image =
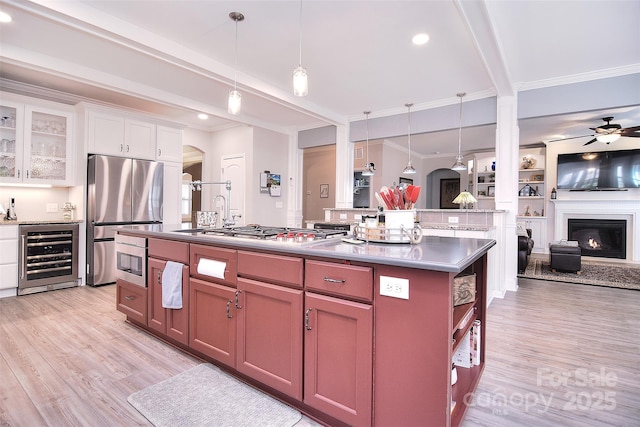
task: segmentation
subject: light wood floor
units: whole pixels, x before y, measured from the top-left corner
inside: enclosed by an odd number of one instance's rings
[[[640,419],[640,310],[640,292],[625,290],[521,280],[519,291],[493,301],[488,313],[486,369],[463,426],[637,426]],[[126,400],[129,394],[197,365],[201,362],[124,323],[124,315],[114,310],[115,286],[97,288],[81,287],[0,300],[0,426],[128,426],[149,424]],[[301,425],[314,425],[307,418]],[[591,383],[583,379],[590,376]]]

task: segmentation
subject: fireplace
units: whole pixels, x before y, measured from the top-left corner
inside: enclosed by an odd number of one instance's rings
[[[626,232],[627,220],[582,219],[568,218],[568,240],[577,241],[584,256],[626,259]]]

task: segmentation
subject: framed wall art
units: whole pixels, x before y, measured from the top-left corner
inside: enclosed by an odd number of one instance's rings
[[[440,209],[458,209],[459,205],[453,203],[453,200],[457,197],[460,192],[460,181],[457,177],[453,179],[440,179]]]

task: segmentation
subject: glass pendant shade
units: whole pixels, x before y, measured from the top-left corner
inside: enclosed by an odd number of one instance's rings
[[[307,70],[301,65],[294,69],[293,76],[293,83],[294,95],[302,97],[308,95],[308,83]]]
[[[457,156],[456,161],[452,167],[451,166],[451,170],[458,171],[463,171],[467,169],[466,165],[463,163],[462,158],[461,156]]]
[[[374,164],[369,162],[369,123],[368,118],[371,111],[364,111],[366,118],[366,160],[365,169],[362,173],[363,176],[374,176]]]
[[[608,144],[616,141],[620,138],[620,134],[616,133],[610,133],[612,134],[607,134],[597,135],[596,138],[597,141]]]
[[[371,163],[367,163],[367,164],[363,172],[362,171],[362,176],[372,176],[374,175],[373,164]]]
[[[229,91],[228,108],[228,112],[231,114],[236,115],[240,112],[241,106],[241,94],[237,89],[233,89]]]
[[[414,174],[416,173],[416,169],[412,166],[412,164],[410,160],[405,168],[404,167],[403,173],[406,174]]]
[[[463,171],[468,170],[466,166],[463,162],[463,158],[461,154],[461,140],[462,118],[462,99],[467,93],[461,92],[456,95],[460,98],[459,117],[459,129],[458,148],[458,152],[455,163],[451,168],[451,170],[458,171]]]
[[[416,169],[412,166],[411,145],[411,108],[413,105],[412,103],[408,103],[404,105],[408,108],[408,139],[409,159],[407,165],[402,172],[405,174],[416,174]]]

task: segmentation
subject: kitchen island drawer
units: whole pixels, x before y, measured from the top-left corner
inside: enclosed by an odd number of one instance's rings
[[[189,243],[185,242],[181,242],[162,239],[148,238],[148,256],[160,259],[178,262],[188,265],[189,263]]]
[[[366,267],[311,260],[307,260],[305,271],[305,288],[308,290],[315,290],[339,296],[344,296],[366,301],[372,301],[373,295],[373,269],[370,267]]]
[[[190,276],[212,282],[229,285],[235,287],[237,282],[237,251],[228,249],[195,244],[190,244]]]
[[[238,273],[240,276],[263,280],[274,283],[287,285],[291,285],[302,288],[303,283],[303,274],[304,266],[302,258],[291,257],[271,254],[259,253],[243,251],[238,251]]]
[[[119,278],[116,283],[117,289],[117,310],[127,315],[131,319],[146,325],[147,323],[147,288],[133,284]]]

